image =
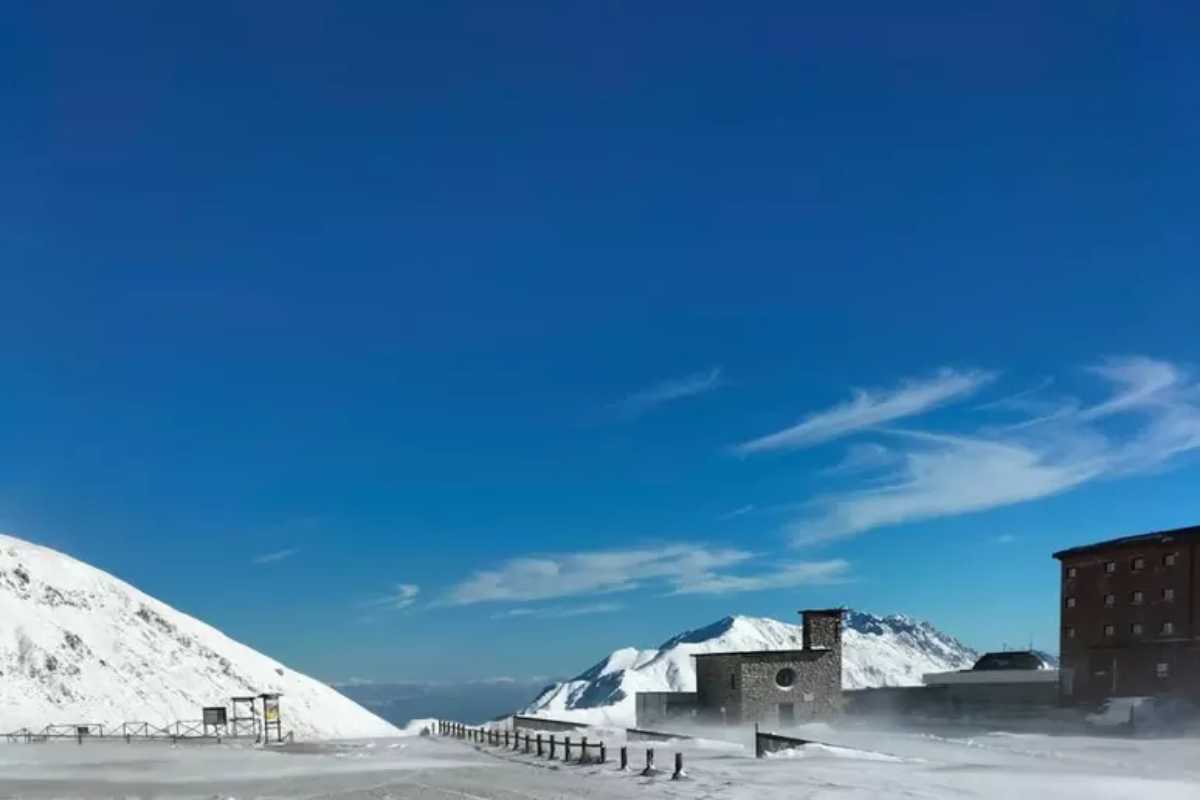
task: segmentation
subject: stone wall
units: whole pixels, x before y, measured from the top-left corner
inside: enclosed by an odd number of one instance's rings
[[[735,723],[741,721],[741,689],[742,683],[741,670],[742,654],[707,654],[695,658],[696,670],[698,714],[703,721],[711,723]]]
[[[744,656],[741,669],[744,686],[742,692],[741,721],[778,725],[787,724],[780,711],[780,705],[792,705],[793,719],[798,723],[817,718],[827,717],[839,712],[841,696],[841,675],[840,650],[830,649],[751,654]],[[793,670],[795,676],[791,686],[780,686],[779,673],[785,669]]]
[[[707,655],[697,658],[697,701],[700,716],[707,722],[722,722],[730,724],[758,722],[775,726],[781,724],[780,705],[791,705],[796,723],[837,713],[841,700],[841,675],[840,648],[825,650],[803,650]],[[794,673],[790,686],[780,685],[780,672],[789,669]]]

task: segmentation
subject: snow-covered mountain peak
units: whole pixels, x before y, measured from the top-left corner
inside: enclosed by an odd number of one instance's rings
[[[606,724],[631,725],[635,723],[635,696],[638,691],[695,691],[694,655],[700,653],[797,649],[803,647],[802,626],[767,618],[733,615],[668,638],[657,650],[620,649],[571,680],[548,687],[525,711]],[[843,630],[843,687],[849,689],[889,685],[918,685],[924,673],[970,668],[978,653],[926,622],[901,615],[878,616],[852,610],[846,612]]]
[[[294,671],[102,571],[59,552],[0,533],[0,733],[21,728],[41,729],[48,724],[97,723],[115,727],[124,722],[147,721],[161,727],[179,720],[196,720],[203,706],[226,704],[231,696],[273,692],[283,693],[283,726],[302,738],[328,738],[396,735],[396,729],[322,683]]]

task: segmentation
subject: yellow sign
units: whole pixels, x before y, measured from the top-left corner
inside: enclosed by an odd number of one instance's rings
[[[265,721],[272,722],[278,721],[279,715],[279,709],[276,707],[268,707],[265,711]]]

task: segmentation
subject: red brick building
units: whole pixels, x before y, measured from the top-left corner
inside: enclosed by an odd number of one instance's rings
[[[1182,695],[1200,701],[1200,526],[1130,536],[1055,552],[1062,568],[1060,652],[1062,700],[1069,703],[1092,703],[1116,696]]]

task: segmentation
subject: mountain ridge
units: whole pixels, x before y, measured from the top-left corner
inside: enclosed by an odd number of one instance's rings
[[[636,724],[635,697],[638,691],[695,691],[694,653],[798,649],[803,646],[802,626],[767,618],[731,615],[708,624],[676,634],[654,649],[619,648],[570,680],[548,685],[521,713],[549,715],[592,723],[628,726]],[[899,614],[881,616],[847,609],[843,626],[843,687],[848,689],[920,684],[923,673],[971,668],[979,653],[926,621]]]
[[[25,728],[39,730],[48,724],[97,723],[116,728],[123,722],[146,721],[159,726],[199,718],[202,705],[226,705],[232,696],[274,692],[282,693],[282,722],[300,738],[349,738],[398,735],[399,730],[325,684],[300,673],[232,639],[210,625],[177,610],[116,577],[66,554],[0,533],[0,733]]]

